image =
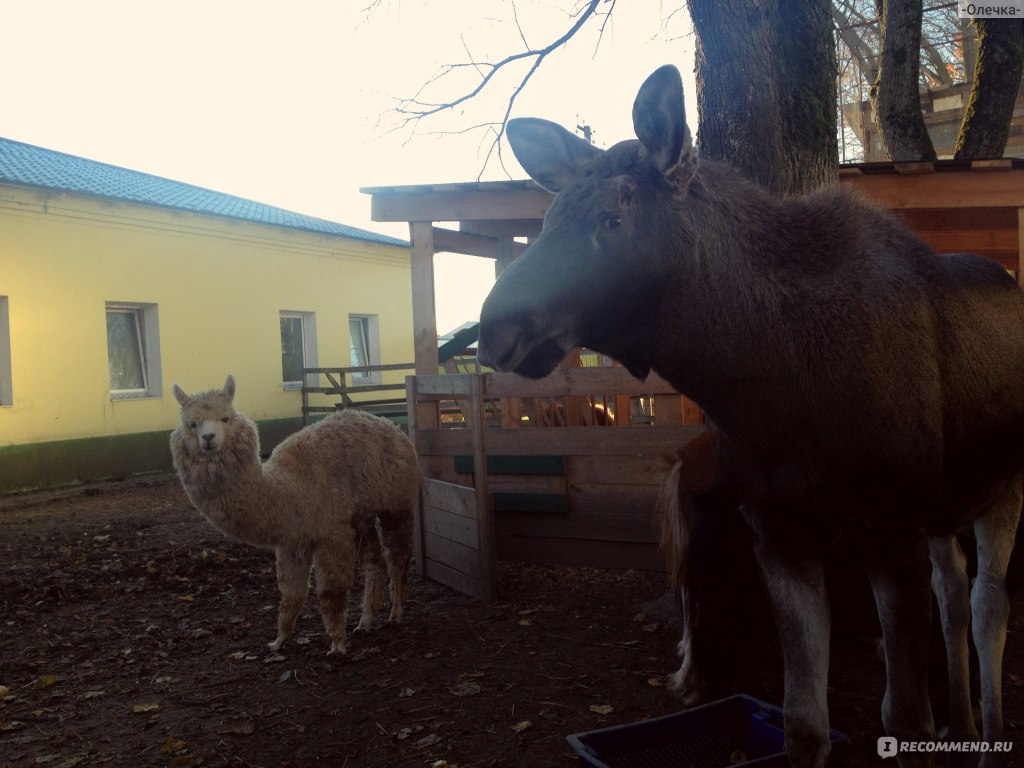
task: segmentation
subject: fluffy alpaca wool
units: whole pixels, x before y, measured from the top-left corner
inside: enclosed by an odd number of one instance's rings
[[[235,381],[229,374],[223,388],[189,395],[175,383],[174,393],[182,408],[180,425],[171,433],[170,444],[174,466],[190,502],[219,530],[243,542],[276,550],[278,583],[281,594],[277,638],[268,646],[275,651],[290,637],[308,593],[310,571],[314,569],[321,616],[332,643],[330,653],[346,653],[346,616],[357,551],[363,569],[364,587],[362,610],[357,630],[369,631],[375,611],[383,604],[383,571],[387,569],[392,607],[389,622],[401,622],[407,571],[411,559],[413,521],[420,477],[416,452],[407,437],[391,421],[351,409],[332,415],[288,437],[277,446],[265,464],[260,459],[258,430],[251,420],[234,409]]]

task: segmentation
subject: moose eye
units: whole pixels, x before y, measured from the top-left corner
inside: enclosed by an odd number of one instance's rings
[[[621,216],[615,215],[607,215],[601,219],[601,228],[607,231],[614,231],[619,229],[622,224],[622,220]]]

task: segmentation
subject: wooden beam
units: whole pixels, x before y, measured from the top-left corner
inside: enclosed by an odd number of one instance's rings
[[[375,221],[456,221],[479,220],[533,220],[542,219],[553,197],[550,193],[536,186],[489,191],[484,186],[466,185],[465,189],[413,189],[408,191],[399,189],[373,191],[371,201],[371,218]]]
[[[875,201],[890,209],[969,208],[1005,207],[1016,208],[1024,206],[1024,169],[982,171],[980,172],[962,171],[910,174],[882,173],[878,174],[842,175],[839,183],[853,186]]]

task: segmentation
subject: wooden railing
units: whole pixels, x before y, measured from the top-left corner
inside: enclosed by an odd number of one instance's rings
[[[302,407],[303,426],[309,424],[310,414],[332,412],[352,407],[368,409],[381,413],[406,413],[406,383],[387,384],[379,383],[351,383],[352,374],[394,371],[414,372],[415,363],[399,363],[394,364],[356,367],[303,368]],[[339,397],[339,401],[332,405],[310,405],[310,394],[320,394]],[[305,383],[309,375],[316,375],[318,381],[327,380],[328,386],[312,386]],[[394,396],[374,398],[366,395],[393,392]]]

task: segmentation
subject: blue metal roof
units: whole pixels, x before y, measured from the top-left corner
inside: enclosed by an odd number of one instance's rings
[[[148,205],[152,205],[337,236],[403,247],[410,246],[407,241],[290,211],[212,190],[0,137],[0,182],[68,192],[80,193]]]

